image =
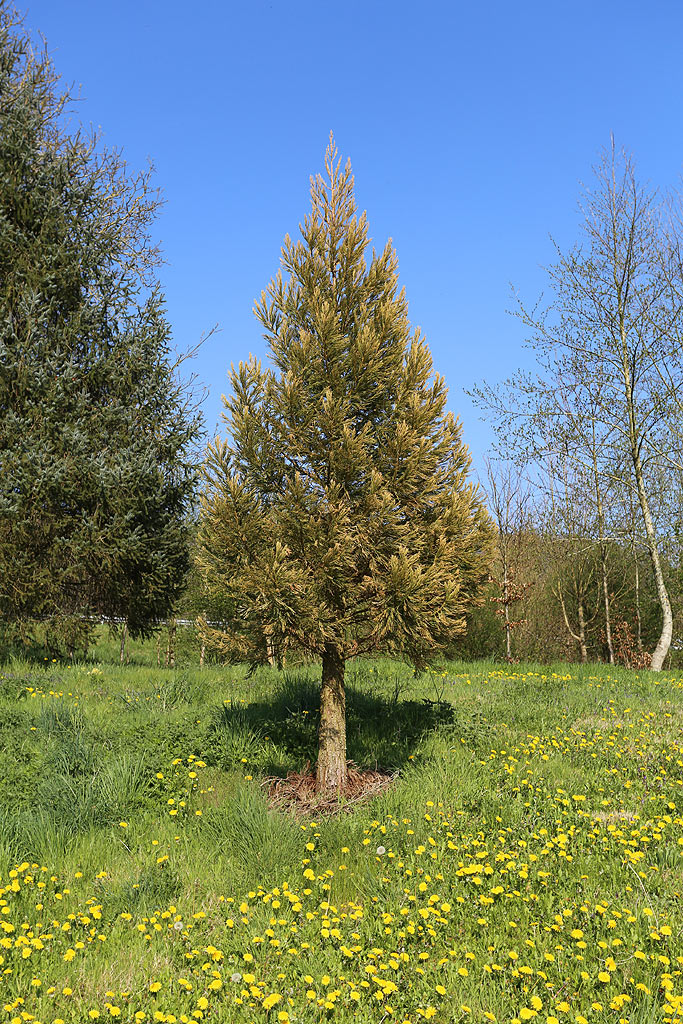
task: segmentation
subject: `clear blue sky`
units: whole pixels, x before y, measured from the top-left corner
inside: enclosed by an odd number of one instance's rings
[[[195,367],[211,391],[204,407],[208,430],[216,429],[229,363],[266,351],[251,306],[276,270],[284,233],[294,234],[308,209],[309,174],[319,171],[331,128],[342,154],[352,159],[359,207],[368,211],[370,232],[378,248],[393,238],[413,324],[423,328],[437,368],[450,386],[449,407],[461,416],[477,468],[492,435],[462,391],[480,379],[500,380],[530,360],[519,323],[507,315],[511,283],[530,301],[544,286],[539,266],[553,258],[549,233],[565,244],[577,237],[579,187],[610,135],[634,153],[642,176],[665,188],[678,182],[683,165],[683,6],[679,0],[531,0],[523,3],[384,0],[261,0],[178,2],[174,0],[32,0],[26,9],[29,28],[43,31],[62,77],[82,86],[81,120],[102,127],[107,144],[123,148],[132,170],[153,159],[167,203],[157,226],[167,262],[161,273],[177,347],[188,347],[217,321],[222,331],[205,344]]]

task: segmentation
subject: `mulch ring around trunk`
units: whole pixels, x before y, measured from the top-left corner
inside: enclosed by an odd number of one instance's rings
[[[262,783],[271,806],[303,815],[318,814],[333,814],[352,811],[357,804],[368,800],[387,790],[397,779],[398,773],[391,774],[370,769],[362,770],[350,761],[347,764],[347,787],[342,794],[322,794],[316,791],[316,774],[308,762],[302,772],[289,772],[285,778],[266,778]]]

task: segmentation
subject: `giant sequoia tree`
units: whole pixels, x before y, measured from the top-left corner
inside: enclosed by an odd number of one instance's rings
[[[159,259],[147,233],[159,201],[147,174],[131,179],[121,157],[68,123],[72,98],[62,90],[45,50],[36,49],[9,5],[0,1],[0,620],[23,625],[37,619],[78,623],[88,611],[127,618],[131,631],[143,631],[172,606],[188,565],[185,518],[195,476],[191,447],[197,424],[187,391],[174,369],[163,302],[153,271]]]
[[[344,667],[348,657],[394,651],[420,666],[464,629],[464,614],[489,576],[490,523],[475,487],[468,483],[469,454],[461,439],[461,426],[445,408],[447,392],[443,378],[433,374],[430,352],[418,332],[411,333],[404,294],[397,290],[397,259],[390,243],[366,264],[368,238],[365,214],[357,217],[350,164],[342,170],[332,141],[326,155],[326,175],[311,180],[312,209],[296,242],[284,239],[281,270],[255,307],[256,315],[264,328],[273,368],[265,368],[252,357],[231,372],[232,394],[226,402],[229,438],[209,445],[200,539],[200,566],[211,589],[228,595],[231,612],[227,630],[201,624],[206,640],[229,658],[259,663],[282,658],[290,649],[323,659],[317,780],[320,790],[343,790],[346,779]]]

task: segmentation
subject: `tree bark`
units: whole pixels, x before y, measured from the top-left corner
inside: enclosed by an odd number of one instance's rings
[[[128,623],[124,623],[121,631],[120,648],[120,664],[123,665],[124,663],[126,642],[128,629],[127,624]]]
[[[585,634],[585,616],[582,598],[578,598],[578,607],[579,633],[575,633],[571,627],[562,593],[561,587],[559,583],[555,591],[559,599],[564,620],[568,631],[572,638],[577,641],[579,647],[581,664],[587,663],[588,654],[587,650]]]
[[[347,782],[345,692],[344,683],[345,659],[336,648],[328,646],[323,653],[318,757],[316,779],[316,787],[319,792],[340,794],[344,792]]]
[[[174,618],[170,620],[168,630],[168,640],[166,660],[166,667],[175,668],[175,652],[176,630],[176,620]]]
[[[622,342],[622,365],[624,381],[631,458],[633,466],[637,492],[645,528],[646,539],[654,576],[657,593],[662,613],[662,627],[660,636],[651,658],[651,670],[660,672],[672,641],[673,623],[672,610],[660,561],[656,535],[647,497],[641,454],[643,439],[637,424],[634,388],[628,356],[623,315],[620,326]]]
[[[595,491],[601,566],[602,589],[605,618],[605,636],[608,655],[608,661],[611,666],[615,663],[611,624],[611,612],[608,579],[608,566],[604,514],[600,484],[600,478],[597,455],[597,446],[595,432],[595,420],[592,419],[592,463]]]
[[[665,583],[657,546],[655,531],[644,486],[642,469],[639,458],[636,462],[636,480],[645,527],[646,537],[652,565],[659,602],[662,610],[662,628],[659,640],[651,657],[651,671],[661,671],[665,659],[669,651],[672,638],[673,626],[672,610]]]
[[[602,584],[605,619],[605,631],[606,643],[608,654],[608,663],[612,666],[615,662],[611,625],[611,612],[608,582],[607,560],[606,558],[605,545],[601,543],[601,568]]]
[[[511,631],[509,611],[509,591],[508,570],[507,559],[503,558],[503,580],[504,588],[503,592],[506,644],[506,658],[509,664],[512,660],[511,647]]]
[[[588,655],[586,643],[585,620],[583,602],[579,599],[578,606],[579,636],[580,659],[582,664],[586,664],[588,659]]]
[[[643,650],[642,639],[642,626],[640,602],[640,590],[639,573],[638,556],[634,546],[635,574],[634,572],[635,588],[635,604],[637,635],[637,648],[641,654]]]

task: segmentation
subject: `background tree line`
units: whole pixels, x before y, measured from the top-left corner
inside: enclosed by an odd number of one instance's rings
[[[451,654],[465,658],[491,657],[499,660],[549,662],[602,662],[647,669],[661,633],[661,609],[646,541],[625,493],[620,504],[605,505],[606,518],[601,529],[590,512],[583,487],[574,479],[533,478],[513,464],[491,461],[485,483],[487,502],[496,526],[495,554],[485,603],[469,613],[467,635],[452,646]],[[680,540],[671,516],[667,525],[658,517],[664,579],[672,606],[674,640],[665,665],[680,665],[681,654],[676,638],[683,635],[683,579],[680,566]]]

